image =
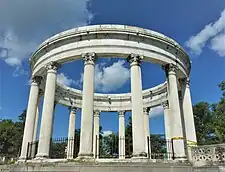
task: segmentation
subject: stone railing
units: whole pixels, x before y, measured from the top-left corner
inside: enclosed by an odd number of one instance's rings
[[[217,144],[213,145],[208,145],[193,147],[191,148],[192,162],[194,166],[203,166],[220,165],[225,164],[225,144]]]

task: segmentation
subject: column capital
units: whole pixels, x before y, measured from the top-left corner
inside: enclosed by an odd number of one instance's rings
[[[94,117],[100,117],[100,111],[98,110],[94,110]]]
[[[60,64],[56,62],[52,61],[45,66],[45,67],[47,70],[48,71],[52,70],[56,71],[60,66]]]
[[[41,83],[42,77],[40,76],[32,76],[31,79],[31,85],[35,84],[36,85],[40,85]]]
[[[144,57],[137,54],[133,54],[133,53],[129,55],[127,59],[127,60],[130,64],[130,66],[136,65],[140,65],[143,58]]]
[[[73,106],[69,107],[70,112],[75,113],[76,113],[77,109],[76,107],[71,107]]]
[[[170,63],[171,64],[167,64],[162,67],[166,72],[167,75],[176,75],[177,69],[178,71],[178,67],[174,64]]]
[[[180,84],[181,84],[187,87],[188,86],[189,88],[190,84],[190,80],[189,77],[187,78],[183,78],[179,79]]]
[[[123,109],[122,111],[118,111],[119,117],[124,117],[125,113],[125,111]]]
[[[150,109],[149,107],[145,107],[144,109],[143,107],[143,111],[145,115],[149,115]]]
[[[94,65],[97,59],[96,53],[92,52],[90,53],[86,53],[82,54],[82,57],[84,61],[84,65],[85,65],[89,64]]]
[[[41,89],[39,89],[39,93],[38,93],[40,97],[43,95],[44,95],[44,91]]]
[[[162,103],[162,105],[164,109],[165,111],[165,109],[169,109],[169,103],[170,102],[166,101]]]

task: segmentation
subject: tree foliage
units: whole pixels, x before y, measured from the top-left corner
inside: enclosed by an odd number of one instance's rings
[[[14,122],[12,120],[6,119],[0,120],[0,156],[5,156],[6,158],[17,157],[18,157],[20,149],[22,143],[23,133],[26,115],[26,110],[24,110],[20,116],[19,114],[18,121]]]
[[[197,136],[198,144],[202,145],[203,144],[209,144],[224,143],[225,141],[225,82],[223,81],[218,85],[222,93],[221,99],[217,103],[211,104],[210,104],[206,102],[200,102],[193,106],[193,110],[195,122],[196,132]]]

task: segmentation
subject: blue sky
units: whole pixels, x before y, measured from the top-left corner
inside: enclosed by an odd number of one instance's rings
[[[192,99],[194,104],[200,101],[207,101],[211,103],[218,101],[220,97],[220,91],[217,86],[225,77],[225,0],[219,0],[214,1],[196,0],[183,1],[177,0],[170,1],[162,0],[141,0],[137,1],[131,0],[67,0],[63,1],[59,0],[52,0],[46,1],[42,0],[36,1],[22,0],[18,1],[8,0],[0,0],[0,118],[8,118],[16,120],[18,115],[26,108],[29,94],[29,81],[30,73],[28,60],[29,56],[42,41],[58,32],[78,26],[92,24],[121,24],[132,25],[154,30],[162,33],[174,39],[183,46],[190,56],[192,61],[191,82]],[[130,86],[128,64],[124,61],[119,61],[114,58],[110,60],[99,59],[96,66],[96,91],[109,93],[130,92]],[[65,65],[58,71],[59,81],[75,88],[82,89],[82,85],[83,61],[77,61]],[[149,88],[165,81],[165,76],[160,66],[143,62],[142,67],[143,89]],[[67,108],[57,104],[55,112],[54,131],[54,137],[65,136],[67,135],[69,112]],[[118,115],[114,113],[101,113],[101,123],[104,131],[118,131]],[[152,117],[150,121],[150,129],[152,133],[164,133],[162,110],[160,107],[152,111]],[[80,112],[78,112],[76,122],[76,128],[80,127]],[[122,71],[124,75],[116,75]],[[130,114],[126,113],[126,120]]]

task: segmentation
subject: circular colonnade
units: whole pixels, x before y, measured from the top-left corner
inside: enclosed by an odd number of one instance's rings
[[[146,157],[150,153],[148,148],[151,142],[147,139],[149,136],[149,110],[154,107],[162,104],[164,108],[165,132],[167,140],[174,139],[173,144],[173,150],[177,158],[185,158],[187,154],[185,150],[189,142],[196,143],[196,139],[191,100],[189,84],[189,75],[191,66],[189,57],[178,43],[162,34],[149,30],[130,26],[118,25],[92,25],[94,26],[78,27],[58,34],[48,39],[39,46],[30,59],[32,74],[32,80],[28,105],[27,110],[27,115],[20,158],[22,160],[26,158],[27,148],[27,143],[36,140],[37,131],[38,111],[37,109],[40,99],[44,94],[44,98],[40,131],[38,149],[36,159],[49,158],[49,153],[50,141],[52,134],[54,104],[57,103],[70,107],[70,116],[68,138],[74,137],[75,127],[75,116],[77,108],[81,108],[81,125],[80,148],[78,158],[98,158],[99,152],[99,124],[100,112],[105,111],[115,111],[119,113],[119,159],[125,159],[125,125],[124,114],[127,110],[132,112],[133,157],[140,158]],[[94,93],[94,70],[95,64],[98,58],[109,58],[111,57],[126,58],[130,64],[131,82],[131,93],[119,94],[106,94]],[[84,59],[83,91],[68,87],[57,83],[57,69],[65,63],[79,59]],[[141,66],[141,62],[149,62],[159,64],[165,70],[166,82],[152,88],[146,90],[142,90]],[[73,143],[68,143],[67,154],[68,159],[73,158]]]

